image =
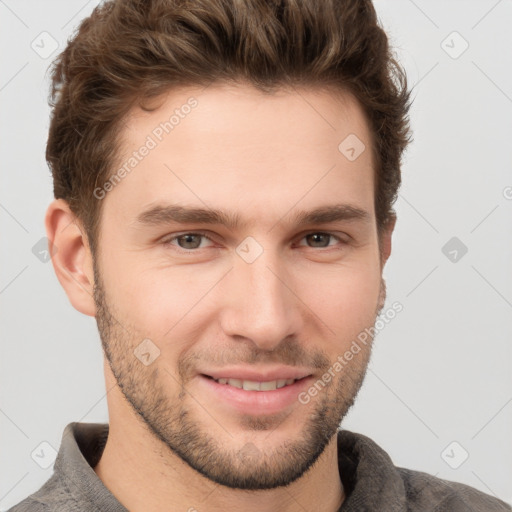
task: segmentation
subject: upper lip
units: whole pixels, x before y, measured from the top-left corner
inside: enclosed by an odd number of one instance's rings
[[[306,369],[291,367],[280,366],[280,367],[269,368],[257,371],[255,368],[239,367],[231,367],[201,372],[203,374],[211,377],[217,380],[221,378],[245,380],[260,382],[293,379],[298,380],[311,375],[311,372]]]

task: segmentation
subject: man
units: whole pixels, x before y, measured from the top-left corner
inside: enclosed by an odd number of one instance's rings
[[[392,58],[370,1],[165,0],[150,2],[128,0],[101,4],[86,21],[55,64],[53,76],[54,107],[46,155],[53,172],[55,200],[47,210],[46,225],[57,276],[76,310],[96,318],[104,352],[109,424],[72,423],[66,427],[53,476],[40,490],[10,510],[201,511],[300,511],[511,510],[504,502],[464,485],[394,466],[387,454],[368,437],[339,429],[363,382],[373,343],[367,336],[384,306],[386,294],[381,272],[389,256],[396,217],[392,208],[400,182],[400,159],[409,139],[408,121],[409,95],[404,74]]]

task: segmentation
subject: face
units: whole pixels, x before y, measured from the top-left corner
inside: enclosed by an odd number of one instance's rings
[[[151,432],[167,448],[207,478],[231,488],[266,489],[288,484],[300,477],[317,460],[332,439],[361,386],[370,356],[370,342],[340,370],[335,366],[360,332],[373,325],[382,302],[381,266],[373,197],[374,180],[369,131],[360,107],[349,95],[339,96],[318,90],[284,91],[267,96],[248,86],[211,85],[204,90],[190,88],[171,91],[155,111],[132,110],[123,133],[120,178],[105,185],[98,253],[94,262],[96,317],[106,357],[123,395]],[[337,147],[352,133],[367,147],[354,159],[354,151]]]

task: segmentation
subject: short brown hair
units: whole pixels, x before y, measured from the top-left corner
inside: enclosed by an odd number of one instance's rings
[[[119,136],[124,117],[133,106],[160,95],[174,87],[210,84],[216,81],[249,83],[266,93],[283,86],[332,87],[354,94],[366,114],[372,136],[373,158],[375,165],[375,210],[379,232],[394,213],[393,207],[401,181],[400,165],[402,152],[410,141],[408,115],[410,95],[405,74],[392,55],[385,32],[380,26],[371,0],[111,0],[98,5],[89,17],[83,20],[65,49],[53,63],[50,102],[52,113],[46,152],[46,158],[53,174],[55,197],[67,200],[72,211],[84,225],[93,254],[97,246],[101,204],[93,192],[98,183],[104,183],[112,172],[119,147]]]

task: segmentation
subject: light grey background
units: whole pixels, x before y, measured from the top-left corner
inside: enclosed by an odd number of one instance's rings
[[[376,0],[376,8],[415,90],[411,119],[415,140],[405,156],[402,187],[396,206],[398,217],[391,257],[384,272],[388,286],[388,306],[398,300],[405,309],[378,334],[368,374],[355,406],[343,424],[344,428],[367,434],[388,451],[395,464],[462,482],[512,503],[512,56],[512,1]],[[58,451],[64,426],[72,421],[108,422],[100,343],[94,319],[79,314],[70,305],[55,276],[50,262],[40,262],[31,249],[45,235],[43,221],[46,208],[52,197],[52,182],[44,157],[48,120],[46,68],[56,53],[44,60],[30,45],[39,45],[39,53],[51,50],[50,34],[62,49],[77,23],[92,10],[97,1],[28,1],[0,0],[1,73],[0,77],[1,143],[0,223],[2,228],[0,290],[2,333],[0,404],[1,452],[0,507],[3,511],[40,487],[52,474],[52,465],[43,470],[30,456],[45,441]],[[454,236],[469,250],[454,262],[441,249]],[[51,461],[51,449],[43,448]]]

